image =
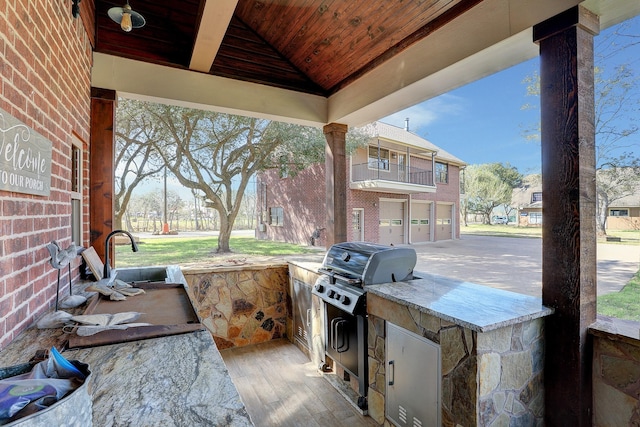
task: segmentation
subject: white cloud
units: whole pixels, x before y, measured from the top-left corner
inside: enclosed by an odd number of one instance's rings
[[[465,112],[468,102],[463,98],[449,94],[444,94],[393,114],[381,119],[382,122],[400,127],[405,127],[405,119],[409,117],[409,125],[412,132],[417,133],[421,128],[425,128],[430,125],[436,122],[442,117],[448,116],[448,117],[460,115]]]

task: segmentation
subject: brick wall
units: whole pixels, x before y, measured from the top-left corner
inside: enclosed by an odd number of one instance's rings
[[[308,245],[310,236],[316,228],[323,229],[326,225],[326,212],[325,203],[326,197],[324,163],[318,163],[306,169],[294,177],[280,179],[278,171],[272,170],[261,173],[258,178],[258,212],[262,209],[265,222],[265,231],[257,231],[255,236],[259,239],[282,241]],[[350,223],[352,209],[361,208],[365,211],[364,241],[379,242],[379,208],[380,198],[395,199],[408,201],[408,196],[396,194],[355,190],[348,190],[347,195],[347,241],[358,240]],[[436,183],[438,193],[423,193],[411,195],[412,199],[436,201],[455,205],[454,214],[456,237],[459,238],[459,197],[460,171],[458,166],[449,165],[449,182],[445,184]],[[284,227],[268,225],[269,218],[268,207],[284,207]],[[326,242],[326,235],[323,231],[315,242],[315,246],[324,246]],[[347,176],[350,180],[349,165],[347,161]],[[430,166],[430,161],[426,163],[422,167]]]
[[[326,211],[325,207],[326,189],[324,166],[322,162],[306,168],[294,177],[280,179],[278,170],[271,170],[261,173],[258,179],[258,183],[264,183],[263,188],[258,184],[259,192],[264,190],[266,194],[258,194],[258,212],[263,209],[263,219],[266,225],[264,232],[257,231],[257,238],[278,241],[282,241],[306,245],[310,245],[310,237],[316,229],[320,230],[320,237],[314,241],[316,246],[323,246],[326,242],[326,234],[323,230],[326,226]],[[269,225],[269,211],[270,207],[284,207],[284,226]]]
[[[70,0],[12,0],[0,2],[0,108],[52,142],[51,191],[48,197],[0,191],[0,350],[4,347],[52,305],[55,299],[57,272],[50,265],[46,244],[55,239],[65,248],[71,243],[70,213],[71,167],[70,159],[72,135],[84,142],[89,138],[91,45],[80,19],[72,19]],[[84,243],[88,241],[88,174],[84,170]],[[68,270],[64,268],[61,283],[61,293],[68,290]],[[83,164],[86,168],[88,146],[85,142]],[[77,276],[78,271],[75,267],[71,275]]]

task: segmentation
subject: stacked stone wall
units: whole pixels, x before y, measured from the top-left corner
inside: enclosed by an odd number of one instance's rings
[[[628,322],[633,324],[633,330],[636,338],[631,338],[630,334],[626,336],[617,332],[612,333],[601,330],[594,333],[593,340],[594,346],[592,378],[593,382],[594,418],[593,425],[597,427],[618,426],[635,426],[640,425],[640,341],[638,337],[638,324],[634,322]]]
[[[203,323],[211,333],[217,346],[220,350],[233,347],[239,347],[268,341],[272,339],[281,338],[286,335],[287,317],[290,317],[290,299],[287,305],[288,273],[288,266],[284,264],[270,266],[242,265],[237,268],[194,268],[186,267],[181,269],[189,287],[189,293],[197,312]]]
[[[369,414],[378,424],[388,426],[389,422],[385,417],[385,396],[386,374],[385,345],[386,341],[385,322],[390,322],[440,345],[441,349],[441,414],[443,426],[485,426],[489,427],[506,426],[542,426],[544,413],[543,366],[543,319],[537,319],[483,333],[474,331],[412,308],[369,294],[367,300],[369,316],[368,358],[369,362]]]

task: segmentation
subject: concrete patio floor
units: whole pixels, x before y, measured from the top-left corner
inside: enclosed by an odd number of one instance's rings
[[[542,285],[542,238],[518,238],[463,235],[461,239],[444,241],[414,245],[418,258],[415,270],[437,274],[465,281],[540,297]],[[598,295],[619,291],[636,273],[640,267],[640,246],[600,243],[597,249]]]

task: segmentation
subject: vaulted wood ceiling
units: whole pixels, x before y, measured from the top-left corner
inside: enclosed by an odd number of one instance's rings
[[[397,0],[375,1],[333,0],[239,0],[229,22],[218,22],[226,31],[208,73],[288,89],[326,96],[334,93],[384,61],[394,56],[475,5],[482,0]],[[144,27],[125,34],[107,15],[107,10],[114,6],[122,6],[122,1],[96,0],[96,51],[108,54],[186,69],[190,67],[197,36],[206,5],[205,0],[130,0],[131,7],[144,16],[147,22]]]
[[[600,16],[601,27],[605,28],[640,13],[640,1],[634,0],[270,0],[129,0],[132,8],[146,18],[146,26],[126,33],[106,15],[110,7],[123,5],[126,0],[81,0],[82,20],[95,49],[91,84],[98,88],[115,90],[121,96],[318,126],[333,122],[354,126],[361,126],[536,56],[539,48],[533,41],[532,27],[579,4]]]

